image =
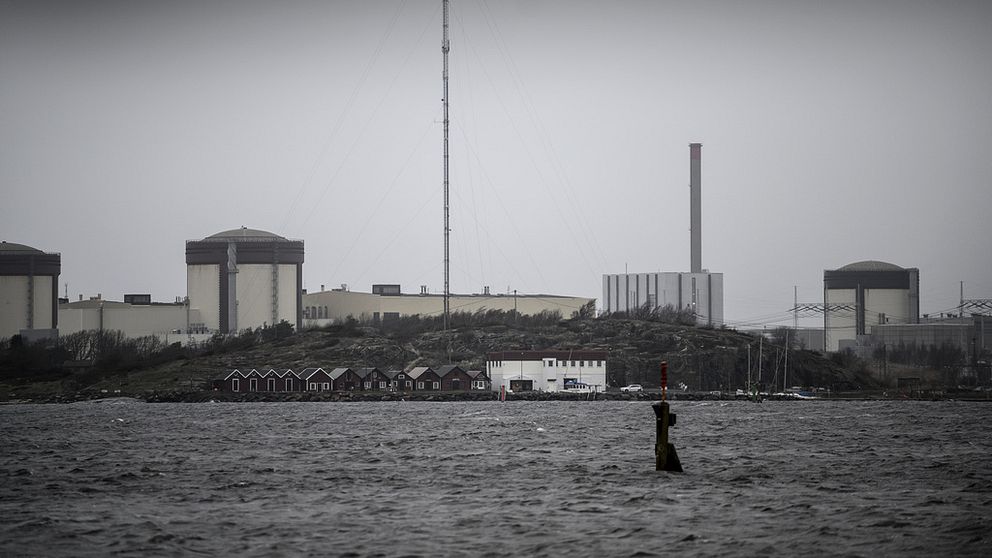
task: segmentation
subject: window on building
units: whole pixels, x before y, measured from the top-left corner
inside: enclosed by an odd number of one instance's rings
[[[249,391],[253,392],[258,390],[258,383],[257,378],[251,378],[249,381]]]
[[[270,391],[275,391],[276,389],[276,382],[274,378],[269,378],[267,382],[267,390]]]
[[[386,387],[386,382],[384,381],[380,381],[379,384],[379,389],[385,389]]]
[[[322,389],[326,391],[331,389],[330,384],[331,383],[325,382],[322,385]]]
[[[311,382],[309,385],[309,390],[312,391],[317,391],[318,387],[317,388],[318,384],[315,382]]]
[[[240,390],[240,382],[238,378],[234,378],[233,380],[232,378],[232,391],[237,392],[241,391]]]
[[[405,387],[408,389],[412,388],[412,382],[411,380],[407,380],[405,383]]]
[[[433,389],[435,390],[439,390],[440,388],[440,383],[438,382],[433,382]]]
[[[398,374],[398,379],[403,379],[405,378],[404,374]]]
[[[288,391],[293,391],[293,380],[290,378],[286,378],[285,381],[285,390]]]
[[[417,384],[417,389],[419,390],[423,390],[424,388],[424,382],[422,381],[418,381]]]
[[[371,389],[372,385],[372,382],[370,381],[366,381],[362,384],[364,385],[364,389],[368,390]]]

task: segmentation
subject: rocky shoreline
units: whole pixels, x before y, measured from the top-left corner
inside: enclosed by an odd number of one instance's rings
[[[435,402],[494,401],[499,399],[499,392],[255,392],[239,393],[215,391],[158,391],[136,394],[115,394],[84,392],[69,394],[59,394],[41,398],[7,400],[0,404],[53,404],[125,398],[151,403],[234,403],[257,402],[332,402],[429,401]],[[506,401],[656,401],[662,399],[659,392],[629,393],[610,391],[591,394],[575,394],[556,392],[535,392],[507,393]],[[910,398],[905,396],[883,392],[855,392],[834,395],[828,398],[797,399],[787,395],[775,395],[763,396],[764,401],[815,401],[846,400],[859,401],[882,400],[956,400],[987,401],[989,396],[967,393],[930,393]],[[677,391],[668,393],[668,399],[674,401],[738,401],[746,398],[727,393]]]

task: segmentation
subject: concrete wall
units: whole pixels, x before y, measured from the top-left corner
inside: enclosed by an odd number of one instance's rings
[[[893,289],[865,289],[865,316],[866,330],[872,325],[886,323],[911,323],[911,313],[909,291]]]
[[[273,307],[273,264],[242,264],[238,266],[237,281],[237,330],[260,327],[264,325],[272,325],[284,320],[296,326],[296,293],[297,281],[295,264],[280,264],[277,269],[278,281],[277,307],[275,314]]]
[[[916,318],[914,312],[911,291],[904,289],[864,289],[864,314],[865,334],[871,333],[872,327],[881,324],[899,324],[912,323]],[[848,310],[829,310],[824,312],[825,346],[826,351],[838,351],[845,342],[854,343],[857,338],[857,312]],[[857,289],[824,289],[824,302],[828,309],[835,304],[846,304],[857,307]]]
[[[24,276],[0,276],[0,338],[8,338],[19,334],[21,329],[44,329],[56,328],[56,324],[52,324],[53,286],[51,276],[33,276],[33,310],[30,322],[28,317],[29,305],[28,298],[30,277]]]
[[[833,311],[824,311],[825,351],[837,351],[842,340],[853,342],[856,338],[856,324],[857,316],[854,310]],[[856,289],[824,289],[824,302],[827,308],[834,304],[847,304],[853,307],[856,303]]]
[[[278,264],[277,313],[273,313],[273,264],[240,264],[236,276],[237,330],[273,325],[282,319],[295,326],[297,322],[296,310],[297,292],[297,264]],[[200,309],[204,325],[213,332],[220,329],[220,266],[216,264],[196,264],[187,266],[188,296],[192,307]]]
[[[28,288],[28,277],[16,276],[0,276],[0,338],[8,338],[18,334],[20,330],[27,327],[28,300],[27,296]]]
[[[216,264],[187,265],[187,295],[191,306],[199,309],[203,324],[211,331],[217,331],[219,327],[220,313],[220,287],[219,280],[220,266]]]

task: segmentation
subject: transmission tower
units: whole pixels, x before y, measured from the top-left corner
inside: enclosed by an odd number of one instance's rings
[[[449,0],[442,0],[443,14],[443,36],[441,49],[443,56],[443,183],[444,194],[443,198],[444,210],[444,265],[443,324],[445,332],[449,329],[450,316],[449,300],[450,296],[449,283],[450,278],[449,269],[449,234],[450,230],[449,223],[449,111],[448,88],[448,54],[450,49],[449,40]]]

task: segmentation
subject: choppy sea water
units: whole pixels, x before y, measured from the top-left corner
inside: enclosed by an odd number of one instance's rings
[[[0,406],[0,556],[208,555],[635,556],[791,556],[992,555],[992,404],[949,402],[672,402],[679,421],[671,433],[686,473],[654,472],[654,417],[648,402],[478,402],[146,404],[128,399],[70,404]]]

